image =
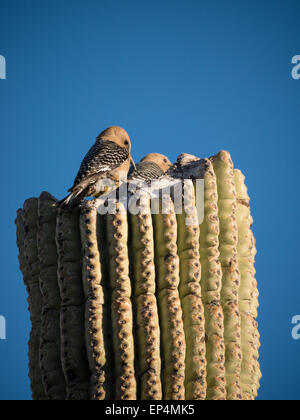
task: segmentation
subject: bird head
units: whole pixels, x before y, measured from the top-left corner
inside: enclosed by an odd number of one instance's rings
[[[157,153],[152,153],[147,155],[140,161],[143,162],[151,162],[157,164],[164,173],[172,166],[172,164],[167,157],[161,154]]]
[[[113,126],[108,128],[101,132],[97,138],[97,141],[110,141],[127,150],[128,150],[130,156],[130,160],[134,168],[135,168],[135,164],[133,160],[130,151],[131,153],[131,141],[129,136],[125,129],[122,128],[117,126]]]

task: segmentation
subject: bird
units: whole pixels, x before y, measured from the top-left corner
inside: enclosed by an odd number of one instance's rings
[[[149,183],[154,180],[161,178],[168,170],[172,165],[169,159],[165,156],[161,154],[157,153],[150,153],[143,158],[136,166],[131,168],[130,173],[129,171],[128,181],[140,181],[144,182]]]
[[[128,134],[123,128],[116,126],[112,126],[101,132],[93,145],[85,156],[81,164],[73,185],[69,190],[70,194],[58,202],[56,206],[60,208],[71,207],[75,207],[81,204],[85,197],[98,197],[108,192],[112,189],[117,188],[124,179],[126,181],[131,162],[133,168],[136,168],[131,155],[131,142]],[[110,184],[109,188],[106,184]]]

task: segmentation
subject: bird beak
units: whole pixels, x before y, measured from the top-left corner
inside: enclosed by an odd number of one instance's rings
[[[131,155],[130,157],[130,161],[134,169],[135,170],[136,170],[136,166],[134,161]]]

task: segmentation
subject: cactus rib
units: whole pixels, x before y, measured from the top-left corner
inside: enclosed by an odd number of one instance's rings
[[[50,400],[65,400],[66,386],[61,364],[60,352],[61,348],[60,341],[60,298],[59,289],[57,281],[57,253],[55,240],[56,218],[56,210],[54,206],[57,200],[48,193],[43,192],[38,201],[38,223],[37,240],[40,268],[39,284],[43,300],[43,306],[41,316],[40,364],[42,374],[42,378],[45,391]]]
[[[137,365],[138,363],[137,377],[140,390],[140,398],[143,400],[161,400],[162,396],[161,379],[160,338],[160,334],[157,303],[155,293],[156,289],[155,280],[154,248],[153,237],[153,230],[150,203],[150,198],[145,195],[140,197],[140,212],[136,215],[131,215],[131,235],[132,239],[131,252],[132,266],[134,286],[133,290],[136,316],[136,343],[138,358]]]
[[[240,274],[237,259],[237,253],[238,231],[236,214],[237,206],[237,201],[233,170],[233,164],[229,153],[222,150],[219,154],[212,158],[213,165],[217,179],[220,228],[220,259],[223,273],[222,282],[221,299],[224,315],[224,335],[226,351],[225,361],[227,400],[242,400],[240,381],[242,355],[241,344],[241,320],[238,301],[240,284]]]
[[[89,396],[88,393],[88,367],[86,350],[84,337],[85,333],[84,324],[84,298],[82,282],[81,263],[81,248],[79,218],[79,209],[65,210],[59,209],[57,217],[56,239],[58,254],[58,277],[61,299],[61,326],[60,330],[61,334],[61,353],[62,365],[65,377],[67,390],[67,400],[87,400]]]
[[[33,399],[37,400],[41,399],[44,395],[39,369],[39,365],[37,362],[35,355],[38,350],[39,344],[35,333],[32,328],[30,335],[30,339],[28,344],[29,350],[29,371],[30,385],[32,393]],[[28,302],[30,315],[32,320],[32,305],[30,295],[30,286],[31,278],[30,269],[27,263],[24,251],[24,243],[25,235],[23,223],[23,210],[19,209],[17,212],[17,217],[15,221],[17,228],[17,243],[19,251],[19,257],[18,255],[20,269],[23,275],[24,284],[25,284],[28,295]]]
[[[184,209],[182,213],[177,215],[178,233],[178,253],[180,261],[180,277],[179,292],[182,306],[186,344],[185,375],[185,399],[190,400],[205,400],[206,396],[206,356],[204,310],[202,300],[201,287],[200,283],[201,277],[200,252],[200,232],[197,211],[195,204],[195,195],[192,181],[185,181],[184,186]]]
[[[103,240],[99,227],[100,218],[98,216],[95,201],[86,201],[81,208],[80,224],[83,260],[83,281],[85,300],[85,330],[86,344],[89,366],[91,374],[90,381],[90,396],[92,400],[100,400],[107,399],[110,394],[109,386],[110,382],[108,378],[110,375],[109,358],[107,350],[107,338],[105,333],[108,329],[106,317],[106,296],[103,285],[101,262],[101,253],[98,245],[98,241]]]
[[[40,275],[37,244],[37,230],[38,208],[38,201],[36,198],[32,198],[25,201],[22,214],[23,215],[24,237],[24,255],[26,260],[27,268],[29,272],[29,281],[28,285],[29,297],[29,305],[31,316],[32,328],[30,336],[29,346],[30,372],[32,384],[33,398],[35,400],[44,400],[48,399],[45,393],[42,380],[42,376],[40,366],[40,348],[41,326],[42,298],[39,283],[39,273]]]
[[[226,400],[225,364],[224,323],[223,310],[221,304],[221,295],[222,277],[221,266],[219,258],[219,230],[218,207],[218,197],[216,176],[211,161],[205,158],[204,189],[204,220],[200,227],[200,259],[202,271],[201,280],[201,286],[205,318],[206,346],[207,376],[207,394],[206,399],[211,400]]]
[[[257,318],[258,298],[257,283],[255,279],[255,271],[254,267],[256,251],[255,242],[251,229],[252,220],[249,203],[250,201],[245,184],[245,176],[238,170],[234,170],[234,177],[237,194],[237,209],[238,233],[238,258],[239,268],[241,275],[241,285],[239,293],[239,303],[241,315],[242,335],[242,351],[243,355],[242,364],[241,384],[244,400],[254,400],[257,396],[261,374],[258,360],[259,356],[259,347],[260,345],[256,319]]]
[[[110,270],[110,283],[112,298],[111,311],[115,367],[116,389],[115,400],[136,400],[136,384],[134,364],[133,316],[132,312],[131,293],[131,285],[129,275],[128,242],[128,232],[127,215],[125,209],[121,203],[117,203],[115,214],[111,214],[107,215],[107,232],[109,252]]]
[[[153,222],[155,233],[155,259],[157,283],[157,298],[159,306],[159,317],[161,329],[162,378],[163,396],[164,400],[184,400],[185,396],[185,389],[184,385],[185,377],[185,355],[186,347],[182,315],[182,311],[178,288],[179,284],[179,258],[177,254],[177,226],[174,206],[170,197],[166,196],[163,199],[166,214],[153,214]]]

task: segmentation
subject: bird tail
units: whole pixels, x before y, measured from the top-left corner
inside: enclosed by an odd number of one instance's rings
[[[66,197],[56,203],[56,207],[59,208],[61,208],[68,207],[70,202],[72,198],[72,193],[70,194]]]
[[[74,207],[78,201],[77,199],[75,203],[74,200],[79,196],[82,191],[81,188],[80,190],[74,191],[73,191],[67,196],[61,200],[56,203],[56,207],[59,208]]]

